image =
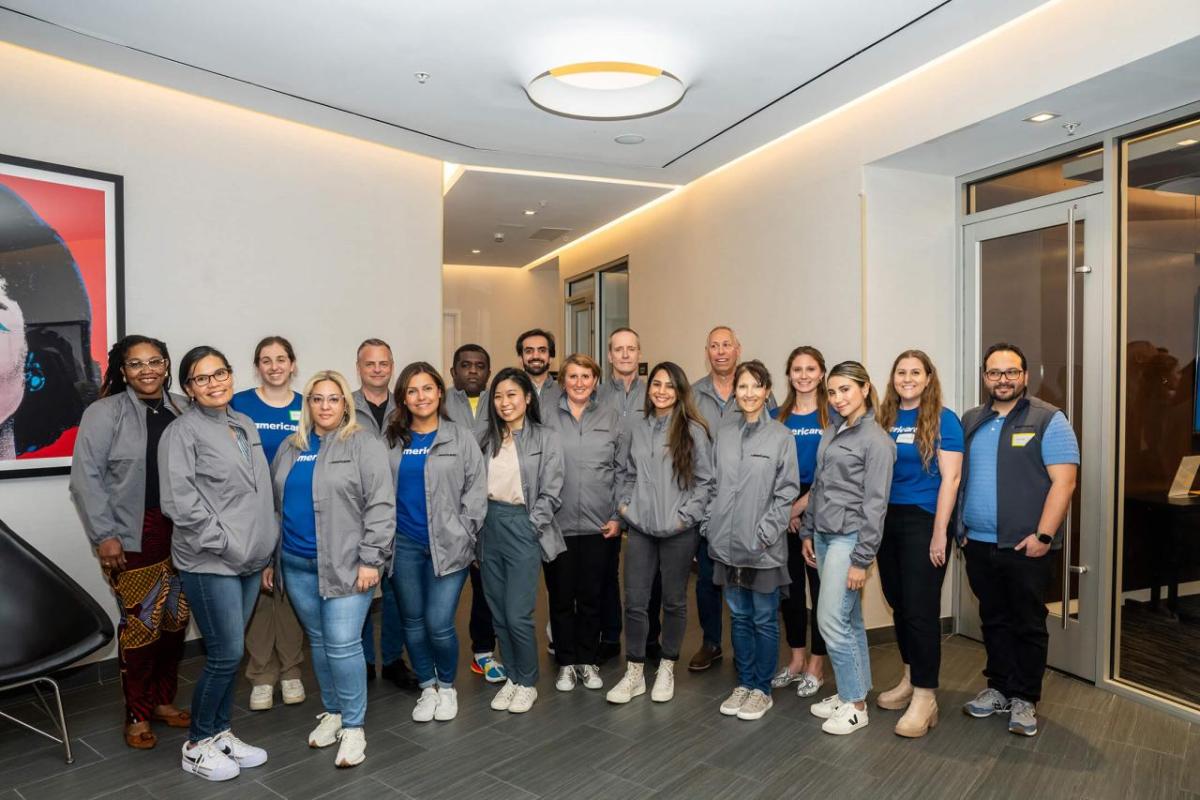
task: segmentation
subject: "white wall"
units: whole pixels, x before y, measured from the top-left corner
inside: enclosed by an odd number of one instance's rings
[[[355,348],[362,339],[379,335],[392,343],[397,361],[436,357],[441,339],[441,162],[169,90],[0,43],[0,103],[6,122],[0,126],[0,153],[124,175],[125,223],[126,330],[164,338],[177,358],[193,345],[207,343],[223,349],[234,364],[240,387],[252,385],[251,350],[261,336],[280,332],[296,346],[301,374],[332,367],[353,376]],[[67,496],[66,477],[0,481],[0,518],[56,561],[109,608],[113,606]]]
[[[598,235],[584,238],[558,255],[562,279],[627,255],[630,273],[630,318],[649,360],[676,359],[694,379],[704,373],[703,342],[706,331],[717,323],[734,325],[744,345],[743,357],[760,357],[776,372],[792,347],[803,342],[820,346],[830,363],[865,356],[870,373],[883,381],[895,352],[914,345],[926,349],[943,372],[946,386],[957,388],[954,196],[952,179],[867,167],[874,161],[971,124],[1200,34],[1200,5],[1191,0],[1148,0],[1135,6],[1116,0],[1057,0],[1036,12],[745,158],[696,181],[670,199]],[[868,627],[891,624],[873,576],[865,610]]]

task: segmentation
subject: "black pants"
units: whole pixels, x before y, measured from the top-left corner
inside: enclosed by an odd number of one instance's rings
[[[601,623],[601,598],[605,572],[606,540],[598,534],[565,537],[566,550],[543,567],[549,598],[549,613],[556,660],[560,666],[585,665],[596,665]]]
[[[798,534],[785,533],[788,550],[788,570],[793,580],[787,597],[781,599],[780,605],[788,647],[795,649],[805,648],[808,644],[808,629],[811,624],[812,640],[810,654],[816,656],[827,656],[826,646],[817,624],[817,606],[820,590],[820,579],[818,570],[807,565],[803,557],[802,541]],[[811,612],[806,603],[806,595],[802,575],[807,577],[808,589],[811,594]]]
[[[470,614],[469,629],[473,653],[483,653],[494,652],[495,646],[495,633],[490,609],[483,591],[481,574],[478,565],[474,563],[469,566],[472,595]]]
[[[910,666],[912,685],[919,688],[936,689],[938,685],[941,637],[940,616],[941,591],[946,568],[932,565],[929,554],[935,516],[919,506],[893,504],[888,507],[882,540],[876,556],[884,597],[892,608],[896,639],[903,662]]]
[[[621,598],[620,568],[622,537],[615,537],[606,541],[607,548],[601,606],[602,623],[600,639],[605,642],[620,643],[623,620],[623,612]],[[646,645],[658,644],[661,633],[661,616],[662,594],[661,576],[656,574],[653,581],[648,609],[649,623]]]
[[[965,547],[967,574],[970,586],[978,600],[987,661],[984,673],[988,680],[988,686],[1011,698],[1019,698],[1035,704],[1039,701],[1046,663],[1049,637],[1046,625],[1047,611],[1044,598],[1053,574],[1054,556],[1051,552],[1040,558],[1031,558],[1011,548],[1000,549],[994,544],[969,541]]]

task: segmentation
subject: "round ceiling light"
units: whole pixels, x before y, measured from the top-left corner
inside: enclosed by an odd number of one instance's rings
[[[539,107],[556,114],[577,118],[618,120],[641,117],[659,113],[674,106],[683,98],[686,88],[677,77],[657,67],[625,62],[586,62],[555,67],[535,77],[526,88],[530,100]]]

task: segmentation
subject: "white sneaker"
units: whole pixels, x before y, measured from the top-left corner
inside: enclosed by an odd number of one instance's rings
[[[749,696],[736,713],[737,718],[744,720],[757,720],[762,718],[773,705],[773,701],[770,696],[757,689],[751,692]]]
[[[838,694],[834,694],[810,706],[810,711],[813,716],[824,719],[828,719],[832,717],[839,707],[843,705],[843,702]]]
[[[434,720],[439,699],[438,691],[434,686],[430,686],[423,689],[421,694],[412,712],[412,719],[416,722],[428,722]]]
[[[281,683],[282,697],[284,704],[290,705],[303,703],[306,698],[305,689],[300,679],[283,679]]]
[[[835,713],[822,724],[822,730],[827,733],[837,735],[846,735],[866,726],[870,722],[865,705],[863,709],[857,709],[853,703],[843,703],[837,709]]]
[[[563,666],[559,668],[555,685],[556,690],[563,692],[572,691],[576,685],[576,675],[574,666]]]
[[[342,718],[340,714],[323,713],[316,716],[320,723],[310,733],[308,737],[308,745],[312,748],[321,748],[329,746],[337,742],[339,732],[342,728]]]
[[[535,687],[517,686],[516,691],[508,708],[509,713],[524,713],[529,711],[537,698],[537,691]]]
[[[237,738],[229,728],[213,737],[214,744],[237,763],[240,768],[251,768],[260,766],[268,761],[267,751],[262,748],[249,745]]]
[[[508,711],[518,687],[509,678],[494,697],[490,705],[493,710],[502,711]]]
[[[651,694],[651,700],[655,702],[667,702],[673,699],[674,691],[674,661],[667,659],[662,659],[659,664]]]
[[[644,675],[644,664],[637,662],[627,662],[627,670],[619,682],[607,693],[606,698],[608,702],[616,704],[624,704],[630,702],[632,698],[644,694],[646,690]]]
[[[455,689],[451,687],[439,687],[437,690],[437,706],[434,715],[434,719],[438,721],[449,721],[455,718],[458,710],[457,693]]]
[[[273,684],[253,685],[248,707],[253,711],[259,711],[268,710],[273,707],[273,696],[274,688]]]
[[[339,768],[349,768],[361,764],[365,759],[365,733],[363,728],[344,728],[339,733],[340,744],[335,761],[335,766]]]
[[[584,665],[576,667],[576,673],[578,678],[587,689],[596,690],[603,688],[603,682],[599,674],[598,667],[594,665]]]
[[[733,691],[729,697],[721,704],[720,709],[721,714],[729,716],[736,716],[742,707],[749,698],[751,691],[748,687],[742,686],[738,686]]]
[[[223,781],[235,778],[240,774],[240,766],[216,746],[212,737],[199,741],[190,749],[186,740],[182,748],[182,770],[211,781]]]

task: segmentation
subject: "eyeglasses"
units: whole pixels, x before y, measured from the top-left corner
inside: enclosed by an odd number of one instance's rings
[[[145,361],[134,359],[128,360],[124,362],[124,367],[129,370],[136,373],[148,369],[157,372],[165,369],[167,363],[166,359],[160,357],[156,357]]]
[[[211,380],[217,383],[223,383],[229,380],[232,374],[232,370],[225,368],[221,368],[210,374],[194,375],[187,380],[195,386],[202,387],[207,386]]]
[[[343,403],[344,397],[340,395],[328,395],[326,396],[313,394],[308,396],[308,401],[313,405],[317,406],[326,405],[335,406]]]
[[[983,374],[988,381],[993,382],[999,381],[1002,378],[1006,378],[1009,380],[1015,380],[1024,374],[1024,370],[1019,368],[1011,368],[1003,370],[995,369],[985,370]]]

